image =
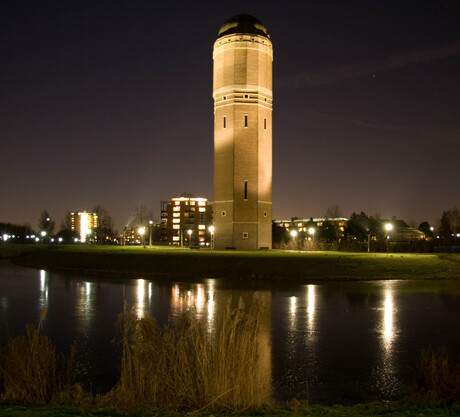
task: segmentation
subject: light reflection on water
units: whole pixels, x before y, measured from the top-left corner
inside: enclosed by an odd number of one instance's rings
[[[372,373],[372,377],[376,390],[390,397],[394,396],[401,391],[402,387],[397,374],[397,370],[395,366],[395,347],[397,343],[397,337],[399,333],[397,318],[398,311],[394,293],[396,285],[398,281],[385,281],[383,285],[382,306],[376,309],[380,311],[381,317],[377,332],[380,336],[380,340],[381,354],[378,362],[374,367]]]
[[[113,325],[125,302],[140,319],[150,313],[165,325],[170,317],[174,321],[184,311],[191,309],[205,324],[209,334],[214,335],[229,297],[235,306],[241,296],[248,308],[256,290],[265,300],[266,307],[258,340],[261,360],[261,379],[265,382],[268,393],[273,382],[275,397],[283,399],[309,397],[311,401],[338,401],[391,398],[402,392],[404,384],[410,379],[410,368],[417,356],[419,347],[434,342],[454,352],[459,351],[460,343],[456,330],[460,310],[460,292],[457,285],[440,282],[432,283],[418,283],[417,287],[435,285],[436,291],[417,292],[401,281],[350,283],[331,283],[319,285],[252,285],[208,279],[197,282],[183,282],[171,283],[140,278],[135,280],[99,280],[91,277],[77,278],[48,272],[16,269],[14,283],[0,268],[0,320],[18,329],[28,322],[35,322],[40,309],[49,308],[45,329],[61,348],[76,340],[84,375],[108,374],[111,382],[116,376],[116,351],[111,343],[115,332]]]
[[[45,270],[40,270],[40,291],[39,304],[40,310],[45,309],[48,307],[48,281]]]

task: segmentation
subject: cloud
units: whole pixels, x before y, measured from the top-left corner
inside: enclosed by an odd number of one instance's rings
[[[457,42],[437,48],[415,51],[403,54],[392,56],[382,60],[372,60],[344,66],[333,69],[320,72],[302,73],[277,79],[277,86],[285,88],[298,88],[331,84],[339,82],[369,75],[384,71],[396,69],[408,66],[442,59],[454,56],[460,55],[460,42]]]

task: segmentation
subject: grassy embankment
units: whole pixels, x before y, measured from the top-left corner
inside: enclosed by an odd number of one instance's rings
[[[151,247],[93,246],[89,245],[69,246],[29,246],[23,245],[22,249],[9,250],[16,254],[14,262],[20,265],[59,271],[71,271],[83,273],[135,275],[182,278],[198,278],[202,277],[313,281],[318,280],[426,279],[460,278],[460,254],[442,255],[435,254],[371,253],[319,252],[285,252],[279,251],[257,252],[212,252],[208,250],[193,251],[161,247]]]

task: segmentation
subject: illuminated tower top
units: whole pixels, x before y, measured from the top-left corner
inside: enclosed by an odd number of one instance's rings
[[[224,36],[232,34],[252,34],[266,37],[268,40],[270,37],[266,28],[258,19],[252,16],[244,14],[239,14],[227,20],[223,25],[220,30],[218,34],[218,39]]]

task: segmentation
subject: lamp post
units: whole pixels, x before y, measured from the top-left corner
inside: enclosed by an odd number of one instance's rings
[[[145,239],[144,235],[145,233],[145,229],[144,227],[140,227],[138,230],[138,232],[141,236],[143,246],[145,249]]]
[[[316,231],[315,228],[311,227],[310,227],[308,231],[311,236],[312,236],[312,241],[313,249],[314,251],[314,236]]]
[[[292,230],[291,229],[290,234],[292,237],[293,248],[295,249],[295,240],[298,233],[296,230]]]
[[[191,250],[191,240],[192,230],[190,229],[187,230],[189,242],[189,247]]]
[[[393,225],[391,223],[387,223],[386,225],[385,223],[386,237],[387,243],[386,248],[386,252],[389,253],[389,244],[390,236],[389,234],[392,229],[393,229]]]
[[[211,235],[211,251],[215,250],[214,249],[214,226],[211,225],[208,230],[210,231]]]
[[[153,222],[151,219],[149,222],[149,246],[152,246],[152,234]]]

